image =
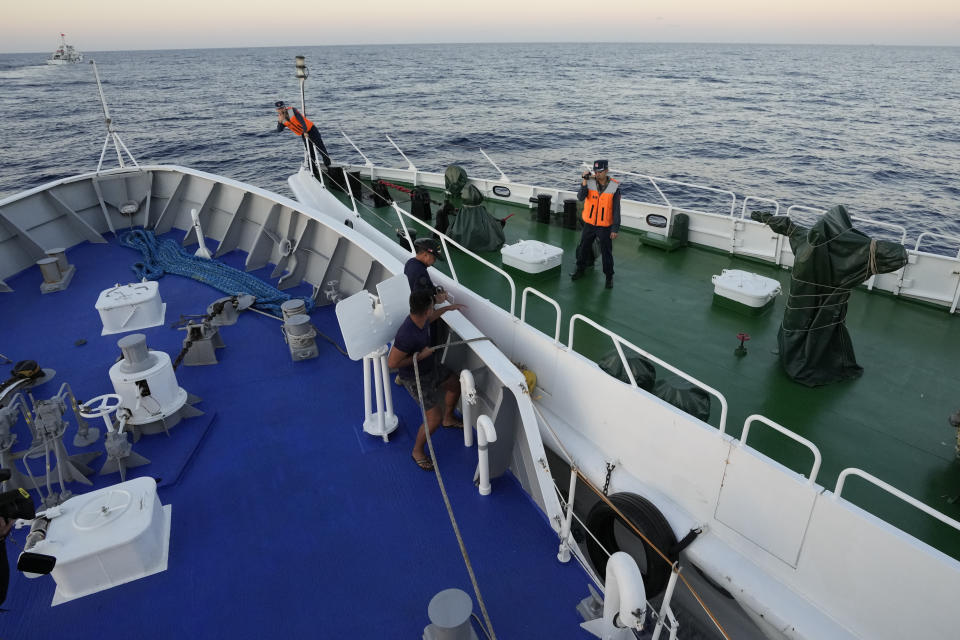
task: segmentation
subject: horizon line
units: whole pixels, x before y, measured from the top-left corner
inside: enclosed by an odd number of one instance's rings
[[[230,49],[324,48],[365,47],[379,47],[396,46],[403,47],[453,45],[561,45],[683,45],[776,46],[861,47],[939,48],[959,48],[960,44],[892,44],[879,42],[875,43],[805,42],[733,42],[711,41],[574,41],[486,41],[464,42],[421,42],[351,43],[312,45],[273,45],[157,48],[133,49],[105,49],[89,50],[90,53],[169,51],[221,50]],[[0,51],[0,55],[22,55],[47,53],[49,49],[30,51]]]

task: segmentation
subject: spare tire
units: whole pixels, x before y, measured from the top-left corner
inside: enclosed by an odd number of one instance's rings
[[[601,579],[605,579],[608,555],[620,551],[628,553],[636,561],[643,579],[647,598],[651,599],[663,592],[670,578],[671,564],[676,561],[673,550],[676,546],[677,540],[672,528],[659,510],[645,498],[632,493],[620,493],[609,496],[610,502],[661,551],[670,557],[670,564],[666,561],[646,542],[637,536],[606,502],[600,501],[590,511],[586,520],[586,526],[596,539],[588,535],[586,540],[588,553],[594,568]]]

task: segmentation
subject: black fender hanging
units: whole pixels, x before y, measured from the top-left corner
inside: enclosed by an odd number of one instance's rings
[[[669,563],[645,541],[638,537],[614,510],[604,501],[598,502],[590,511],[586,520],[586,526],[597,539],[587,535],[587,550],[594,569],[601,578],[605,576],[608,554],[623,551],[631,555],[637,563],[641,573],[648,598],[654,598],[664,590],[669,580],[672,564],[679,554],[676,537],[671,527],[663,515],[651,502],[640,496],[629,493],[619,493],[609,496],[610,502],[658,549],[669,558]]]

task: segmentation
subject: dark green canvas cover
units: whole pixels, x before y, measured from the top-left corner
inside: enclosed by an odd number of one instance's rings
[[[638,386],[672,405],[705,422],[709,419],[711,400],[707,392],[680,379],[658,380],[656,368],[649,360],[639,355],[627,356],[627,362]],[[618,352],[614,350],[606,354],[598,363],[601,369],[610,375],[629,384],[629,378],[623,366],[623,362]]]
[[[810,229],[796,224],[787,216],[760,216],[775,232],[788,237],[795,258],[790,289],[782,322],[778,335],[780,361],[785,371],[793,380],[808,386],[818,386],[861,376],[863,370],[857,363],[845,321],[850,291],[873,275],[896,271],[907,263],[907,251],[901,243],[872,239],[853,227],[845,207],[838,205],[829,210]]]
[[[497,250],[506,242],[501,222],[490,215],[482,204],[483,196],[474,185],[468,184],[463,191],[462,201],[463,203],[448,232],[449,237],[473,251],[481,252]]]
[[[674,380],[657,380],[654,386],[653,394],[664,401],[705,422],[709,419],[710,413],[711,399],[708,392],[681,379]]]
[[[468,182],[468,177],[466,171],[461,167],[457,165],[449,165],[445,171],[445,187],[447,192],[454,198],[459,198],[464,188]]]
[[[656,369],[650,361],[639,355],[627,356],[628,364],[638,386],[647,391],[652,391],[656,376]],[[623,362],[618,352],[614,350],[603,357],[598,363],[601,369],[610,375],[624,382],[629,383],[629,378],[623,366]]]

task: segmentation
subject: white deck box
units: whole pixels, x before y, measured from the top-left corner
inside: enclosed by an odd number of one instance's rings
[[[714,285],[714,300],[721,303],[729,301],[737,304],[731,306],[742,305],[750,310],[758,312],[766,309],[781,292],[781,285],[777,280],[746,271],[733,269],[729,270],[724,269],[721,274],[712,276],[712,281]]]
[[[101,336],[143,329],[164,324],[166,304],[160,299],[158,283],[153,280],[123,285],[117,285],[101,292],[95,305],[100,315],[103,326]]]
[[[61,513],[51,519],[46,539],[30,550],[56,557],[56,565],[51,574],[57,586],[51,603],[55,605],[162,571],[167,568],[170,527],[171,505],[163,506],[157,496],[155,479],[142,477],[68,499],[60,507]]]
[[[528,273],[541,273],[559,267],[562,261],[563,249],[558,247],[534,240],[521,240],[516,243],[502,247],[501,252],[503,264]]]

